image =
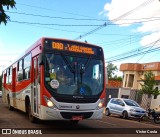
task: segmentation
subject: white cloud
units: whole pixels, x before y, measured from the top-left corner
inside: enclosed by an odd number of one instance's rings
[[[158,0],[112,0],[111,3],[106,3],[104,7],[103,14],[104,15],[115,24],[124,25],[125,23],[126,27],[128,25],[132,25],[136,22],[142,22],[140,24],[142,25],[138,27],[137,27],[136,31],[139,32],[144,33],[148,32],[151,33],[151,34],[144,37],[142,39],[140,43],[140,44],[145,45],[146,45],[160,38],[160,15],[160,1]],[[152,22],[147,20],[151,20],[152,18]],[[145,21],[143,22],[140,21]],[[123,15],[125,16],[122,16]]]
[[[160,46],[160,42],[157,40],[160,39],[160,31],[158,32],[154,32],[150,34],[143,37],[140,42],[141,45],[149,46],[151,46],[147,44],[151,43],[151,45],[155,46],[153,47],[157,46]]]

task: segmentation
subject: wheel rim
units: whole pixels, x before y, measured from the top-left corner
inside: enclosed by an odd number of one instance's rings
[[[127,111],[123,112],[123,118],[126,119],[127,117],[127,112],[125,112]]]
[[[109,111],[110,110],[106,109],[106,115],[109,115]]]

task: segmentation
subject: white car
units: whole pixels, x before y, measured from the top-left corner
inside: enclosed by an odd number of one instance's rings
[[[0,97],[2,97],[2,91],[0,91]]]
[[[114,114],[122,116],[124,118],[132,117],[136,118],[140,118],[142,115],[146,114],[146,111],[138,105],[139,104],[134,101],[129,99],[117,98],[112,98],[108,103],[106,109],[106,115],[109,116],[110,114]]]

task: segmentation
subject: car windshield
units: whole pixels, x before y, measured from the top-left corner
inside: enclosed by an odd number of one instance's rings
[[[136,101],[130,100],[125,100],[123,101],[127,104],[125,105],[132,106],[139,107],[138,103],[134,102]]]
[[[103,64],[102,60],[98,59],[95,59],[90,56],[86,57],[69,56],[67,55],[60,54],[46,53],[45,56],[45,83],[50,92],[53,92],[58,94],[69,95],[84,95],[82,96],[98,95],[101,91],[102,93],[103,85]]]

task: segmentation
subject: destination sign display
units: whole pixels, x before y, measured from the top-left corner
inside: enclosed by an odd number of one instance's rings
[[[91,55],[96,54],[95,48],[91,47],[87,47],[82,45],[67,43],[57,42],[53,41],[55,42],[52,42],[52,49],[59,50],[67,51],[72,52],[80,53],[89,54],[93,54]]]

